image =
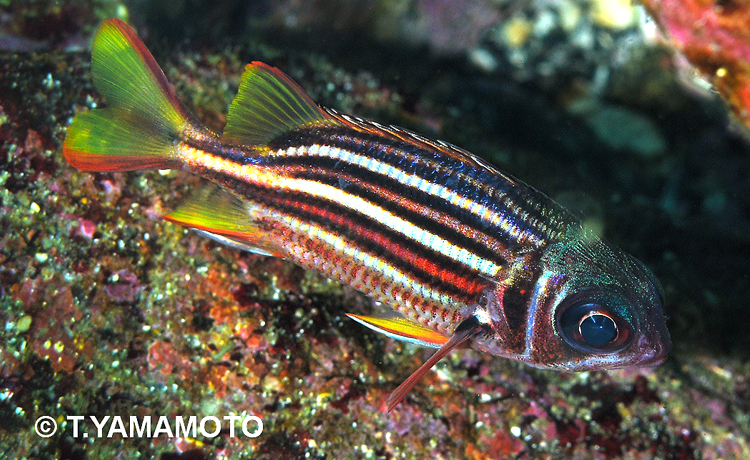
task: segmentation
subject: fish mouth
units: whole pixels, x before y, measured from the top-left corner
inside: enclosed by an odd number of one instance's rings
[[[665,329],[658,334],[658,340],[650,340],[645,336],[641,337],[639,341],[639,348],[640,352],[638,354],[639,358],[635,364],[636,366],[651,367],[658,366],[664,362],[672,348],[672,345],[669,334]]]
[[[655,367],[660,365],[664,363],[668,355],[668,352],[664,352],[648,357],[638,362],[638,366],[647,367]]]

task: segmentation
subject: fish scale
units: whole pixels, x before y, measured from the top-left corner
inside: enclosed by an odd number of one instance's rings
[[[76,115],[68,131],[62,150],[70,165],[89,171],[180,168],[213,182],[164,218],[236,248],[287,259],[350,286],[393,309],[393,314],[382,317],[347,314],[355,321],[390,337],[439,349],[388,397],[387,410],[393,409],[425,373],[451,351],[461,346],[545,368],[574,371],[660,364],[671,347],[663,313],[663,291],[653,274],[640,262],[588,232],[572,214],[540,192],[457,147],[405,130],[318,107],[294,81],[277,69],[257,62],[247,66],[221,136],[201,127],[181,103],[148,50],[128,26],[114,18],[103,22],[91,48],[94,85],[110,106]]]
[[[249,195],[257,204],[264,197],[268,197],[265,206],[272,206],[276,203],[285,203],[285,208],[297,209],[297,215],[304,214],[303,203],[319,208],[339,208],[337,218],[319,217],[320,224],[337,225],[340,232],[350,234],[349,238],[356,238],[358,233],[347,230],[347,221],[353,224],[370,221],[370,225],[386,227],[391,233],[385,238],[397,243],[396,237],[403,238],[413,245],[413,251],[426,251],[437,253],[424,255],[426,260],[441,256],[456,264],[466,266],[487,276],[495,276],[504,263],[503,259],[495,255],[495,261],[486,259],[446,238],[440,236],[414,223],[402,215],[396,215],[384,207],[385,197],[381,196],[378,204],[347,191],[333,190],[339,193],[339,199],[319,196],[327,189],[334,189],[338,187],[313,179],[296,177],[283,168],[274,168],[269,174],[264,161],[251,165],[239,164],[227,159],[222,150],[211,152],[205,150],[185,149],[182,155],[185,162],[196,171],[211,178],[244,195]],[[383,220],[378,220],[364,214],[353,205],[362,206]],[[388,252],[388,245],[382,245],[381,252]],[[345,219],[344,212],[351,215]],[[394,243],[394,248],[400,247]]]
[[[313,172],[321,172],[330,178],[329,184],[345,176],[347,183],[353,184],[345,191],[350,192],[355,189],[382,187],[387,184],[392,189],[379,193],[379,206],[403,213],[410,202],[420,199],[428,204],[421,205],[417,213],[426,217],[435,216],[454,216],[462,213],[468,215],[474,214],[475,223],[473,228],[467,227],[468,219],[459,220],[464,231],[451,237],[451,239],[469,238],[469,244],[488,251],[487,245],[479,240],[488,238],[487,225],[479,220],[483,218],[492,220],[497,227],[501,227],[506,219],[498,215],[490,215],[490,210],[443,186],[439,187],[438,193],[435,192],[434,183],[428,183],[424,180],[415,176],[404,177],[400,171],[386,171],[390,174],[373,175],[371,170],[368,175],[352,169],[321,167],[319,162],[310,162],[304,165],[292,165],[286,162],[275,171],[281,175],[289,173],[285,168],[293,168],[298,177],[308,176]],[[431,227],[446,226],[438,219],[432,219]],[[347,151],[345,155],[356,156],[356,152]],[[485,267],[484,272],[488,271],[492,267]],[[465,234],[474,232],[474,235],[469,236]],[[302,148],[297,148],[294,152],[299,152]],[[427,221],[417,226],[425,226]],[[300,157],[306,161],[308,157]],[[394,194],[394,188],[399,192]],[[413,191],[411,195],[406,191]],[[373,166],[376,170],[381,168]],[[506,241],[503,245],[508,246]]]
[[[412,138],[403,130],[397,130],[401,137],[398,144],[387,137],[395,128],[367,126],[364,120],[350,116],[345,119],[347,132],[343,134],[321,132],[317,129],[313,134],[296,132],[288,137],[299,143],[308,142],[310,146],[302,144],[289,151],[279,150],[277,156],[288,158],[289,153],[296,154],[303,152],[310,156],[331,158],[364,168],[374,174],[393,179],[407,190],[420,192],[441,198],[433,206],[450,205],[454,207],[449,212],[483,217],[485,221],[497,226],[510,224],[519,229],[526,225],[529,229],[525,228],[508,237],[512,240],[516,235],[516,242],[527,237],[538,244],[559,237],[565,231],[565,227],[576,220],[567,212],[541,194],[527,187],[525,194],[518,190],[518,181],[502,174],[489,174],[485,165],[461,164],[450,156],[450,152],[434,151],[425,151],[420,144],[408,143]],[[488,209],[487,204],[480,202],[492,196],[494,209]],[[287,140],[283,139],[270,144],[272,148]],[[325,145],[318,145],[326,140],[331,143]],[[450,144],[439,144],[443,149]],[[545,213],[555,219],[545,218]]]

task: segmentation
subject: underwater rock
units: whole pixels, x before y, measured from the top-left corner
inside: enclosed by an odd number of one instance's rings
[[[670,41],[712,84],[730,106],[735,117],[742,122],[750,135],[750,3],[736,0],[724,1],[702,0],[644,0],[643,4],[666,33]]]
[[[646,159],[658,157],[664,153],[667,147],[666,141],[654,122],[646,116],[635,112],[623,107],[597,103],[592,106],[582,114],[584,122],[600,140],[614,149],[630,151]]]

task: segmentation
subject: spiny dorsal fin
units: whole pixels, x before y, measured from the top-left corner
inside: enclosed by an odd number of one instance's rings
[[[262,146],[284,133],[310,124],[332,120],[294,81],[278,69],[259,62],[254,62],[247,65],[243,74],[239,90],[229,109],[225,130],[222,136],[222,141],[230,145]]]
[[[188,200],[170,214],[162,216],[166,220],[192,228],[209,237],[221,243],[265,255],[280,256],[280,252],[276,246],[266,238],[266,234],[260,229],[252,219],[246,204],[235,195],[218,187],[207,187]]]

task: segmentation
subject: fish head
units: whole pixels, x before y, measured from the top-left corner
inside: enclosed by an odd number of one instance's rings
[[[661,285],[652,272],[640,261],[595,237],[583,238],[579,237],[548,248],[536,267],[537,279],[528,287],[529,294],[517,306],[498,301],[488,316],[493,320],[492,331],[506,330],[510,340],[494,332],[476,341],[475,346],[491,353],[516,359],[536,367],[573,371],[582,371],[658,365],[665,360],[672,346],[663,311],[664,295]],[[524,312],[514,328],[508,320],[512,308]]]

